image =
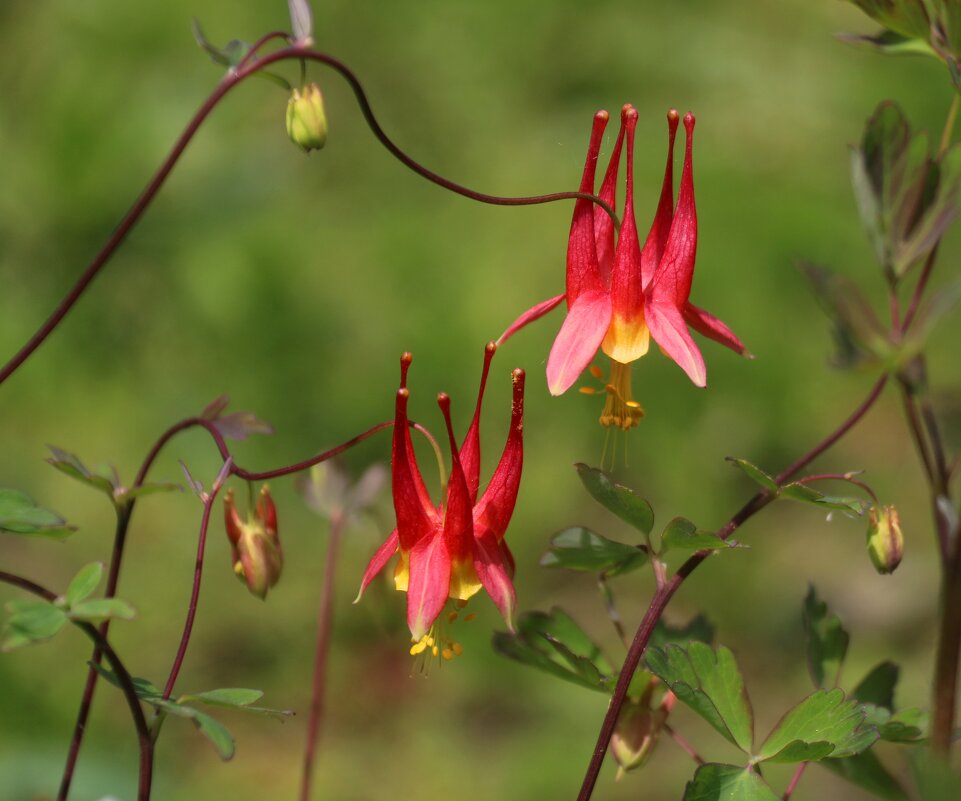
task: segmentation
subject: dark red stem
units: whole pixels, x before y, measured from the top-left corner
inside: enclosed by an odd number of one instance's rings
[[[328,656],[333,623],[336,568],[340,540],[345,520],[340,514],[331,518],[324,577],[318,614],[318,624],[312,688],[312,696],[306,736],[303,767],[299,797],[299,801],[310,801],[316,754],[322,732],[322,726],[325,714],[325,698]]]
[[[508,206],[532,205],[570,199],[586,199],[600,206],[618,223],[614,210],[597,196],[579,192],[563,192],[524,197],[503,197],[477,192],[447,179],[421,165],[397,146],[384,131],[375,117],[362,85],[357,77],[345,64],[330,56],[300,47],[288,47],[249,62],[227,74],[197,111],[158,170],[102,248],[89,264],[75,284],[44,323],[19,351],[0,370],[0,385],[16,371],[47,338],[66,316],[96,276],[109,260],[148,207],[200,127],[222,98],[239,83],[269,65],[288,60],[313,61],[325,64],[340,74],[352,88],[365,119],[378,141],[393,155],[407,167],[428,180],[450,191],[483,203]]]
[[[614,727],[626,698],[629,685],[656,625],[671,598],[684,581],[712,552],[703,551],[695,554],[682,564],[670,580],[657,589],[637,630],[622,667],[578,796],[578,801],[588,801],[592,795]],[[774,478],[778,485],[782,484],[810,463],[852,429],[872,407],[886,386],[888,378],[886,375],[878,379],[867,397],[836,430]],[[730,537],[739,526],[774,500],[776,496],[766,490],[756,494],[716,533],[723,539]]]
[[[782,797],[782,801],[789,801],[806,769],[809,763],[807,762],[801,762],[797,767],[788,784]]]
[[[85,622],[71,621],[79,628],[94,642],[96,649],[106,657],[117,679],[129,707],[137,733],[140,751],[138,790],[137,799],[141,801],[149,801],[152,780],[153,744],[148,726],[141,707],[131,675],[104,635],[93,625]],[[44,599],[49,602],[55,601],[58,596],[51,591],[25,578],[0,570],[0,581],[17,587]]]

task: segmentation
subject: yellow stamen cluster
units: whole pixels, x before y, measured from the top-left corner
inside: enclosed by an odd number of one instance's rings
[[[453,602],[457,609],[449,612],[443,617],[438,619],[428,632],[423,637],[416,641],[412,640],[413,644],[409,650],[411,656],[423,658],[422,672],[426,673],[430,662],[435,658],[445,661],[450,661],[463,654],[463,646],[447,635],[446,628],[461,618],[459,610],[466,606],[466,602],[460,600]],[[471,622],[476,616],[472,612],[462,617],[465,622]]]
[[[596,366],[591,366],[590,370],[592,375],[604,384],[603,390],[606,394],[606,403],[598,421],[606,427],[616,427],[626,431],[636,426],[644,415],[644,411],[640,404],[633,399],[630,378],[630,365],[612,360],[610,380],[605,382],[602,370]],[[582,387],[578,390],[583,394],[592,395],[599,394],[599,391],[592,387]]]

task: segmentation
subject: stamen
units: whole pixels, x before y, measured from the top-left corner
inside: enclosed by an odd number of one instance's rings
[[[473,621],[476,617],[477,616],[473,613],[469,613],[464,617],[464,621],[467,622]]]
[[[611,375],[611,382],[606,385],[607,397],[604,408],[599,419],[600,423],[607,427],[616,427],[626,431],[636,426],[644,415],[644,411],[640,404],[633,399],[630,380],[630,365],[612,360]]]

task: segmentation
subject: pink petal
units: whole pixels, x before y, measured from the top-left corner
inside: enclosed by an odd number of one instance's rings
[[[473,521],[475,536],[478,529],[490,531],[498,541],[503,537],[513,513],[519,488],[523,464],[523,423],[525,375],[522,370],[516,369],[513,374],[513,397],[511,422],[508,437],[499,463],[483,495],[473,510]]]
[[[428,631],[444,607],[449,594],[451,571],[451,559],[446,549],[443,537],[438,535],[421,539],[410,553],[410,564],[408,590],[407,620],[413,639],[418,642]]]
[[[702,387],[706,386],[706,370],[702,355],[688,332],[687,327],[680,311],[672,305],[655,302],[647,306],[647,324],[654,339],[670,358],[674,360],[685,372],[696,386]]]
[[[503,344],[512,336],[520,330],[538,319],[552,310],[565,299],[566,295],[562,294],[538,304],[521,314],[503,333],[496,342],[498,346]]]
[[[554,342],[547,363],[547,379],[551,394],[558,396],[570,388],[590,362],[604,338],[611,321],[611,300],[607,292],[589,292],[581,295],[571,307]]]
[[[578,199],[575,204],[569,239],[567,256],[566,286],[568,303],[572,305],[583,292],[603,290],[598,270],[598,261],[594,233],[594,204],[589,200]],[[579,191],[593,195],[596,167],[601,141],[609,116],[606,111],[599,111],[594,117],[587,155]]]
[[[504,556],[499,544],[492,534],[489,532],[474,540],[474,568],[483,586],[497,607],[509,628],[513,631],[513,612],[516,605],[516,595],[508,567],[505,563]]]
[[[379,547],[365,569],[359,591],[354,603],[359,602],[365,590],[373,579],[386,565],[396,553],[399,547],[399,536],[396,528],[389,536],[385,542]]]
[[[673,215],[673,165],[674,147],[679,116],[675,109],[671,109],[667,115],[669,130],[669,147],[659,202],[653,222],[645,243],[641,251],[642,279],[643,286],[647,287],[653,276],[664,252]]]
[[[683,309],[683,315],[686,322],[700,334],[725,346],[739,354],[749,358],[753,358],[752,354],[748,351],[735,334],[720,320],[704,310],[688,302]]]
[[[677,204],[662,258],[648,288],[648,293],[663,302],[669,301],[680,310],[687,302],[691,292],[697,245],[697,219],[694,195],[692,155],[693,143],[694,117],[689,112],[684,119],[687,136],[684,163]]]
[[[450,398],[443,393],[437,397],[444,417],[451,451],[451,471],[447,484],[447,494],[444,513],[443,534],[447,551],[451,559],[460,562],[470,558],[472,551],[473,528],[472,503],[467,483],[459,457],[453,432],[450,411]]]

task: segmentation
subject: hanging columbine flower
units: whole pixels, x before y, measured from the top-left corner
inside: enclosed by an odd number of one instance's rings
[[[249,511],[246,520],[242,520],[235,506],[233,489],[229,489],[224,499],[225,525],[232,552],[231,556],[235,574],[245,582],[250,592],[263,600],[279,579],[282,571],[283,559],[278,533],[276,508],[267,485],[263,485],[253,510]]]
[[[687,326],[743,355],[749,355],[741,342],[723,322],[689,302],[697,244],[697,218],[694,198],[692,152],[695,120],[690,112],[683,118],[687,136],[683,170],[676,208],[673,201],[673,148],[680,115],[673,109],[668,113],[669,145],[666,168],[658,208],[644,246],[640,248],[633,203],[633,157],[637,112],[630,104],[622,109],[620,131],[598,196],[614,208],[620,154],[626,134],[626,195],[622,222],[616,243],[613,222],[604,210],[587,200],[576,201],[568,245],[566,293],[533,307],[514,322],[501,337],[501,342],[566,299],[569,311],[552,347],[546,368],[550,393],[560,395],[572,386],[600,348],[612,359],[610,380],[606,382],[607,402],[600,422],[627,430],[637,424],[644,411],[631,395],[629,364],[647,353],[651,337],[678,364],[698,387],[706,385],[706,369],[700,352],[689,333]],[[593,194],[601,140],[610,116],[605,110],[595,115],[580,191]],[[594,367],[595,377],[604,375]]]
[[[511,581],[515,562],[503,538],[515,505],[523,463],[523,423],[524,371],[513,370],[513,399],[510,429],[501,459],[483,495],[478,499],[480,462],[479,427],[482,401],[490,365],[496,347],[492,342],[487,346],[474,417],[461,447],[457,449],[451,422],[449,397],[442,393],[437,397],[446,425],[451,453],[451,468],[442,503],[435,505],[428,495],[413,451],[407,409],[409,394],[405,381],[412,357],[405,353],[401,360],[401,386],[397,393],[392,453],[392,488],[397,527],[373,556],[364,574],[358,599],[375,575],[399,552],[393,579],[397,590],[407,592],[407,619],[414,644],[410,652],[415,655],[427,650],[448,660],[461,652],[460,644],[434,632],[434,625],[450,598],[459,609],[482,588],[486,590],[510,627],[516,595]],[[453,609],[445,619],[453,621],[459,613]]]

